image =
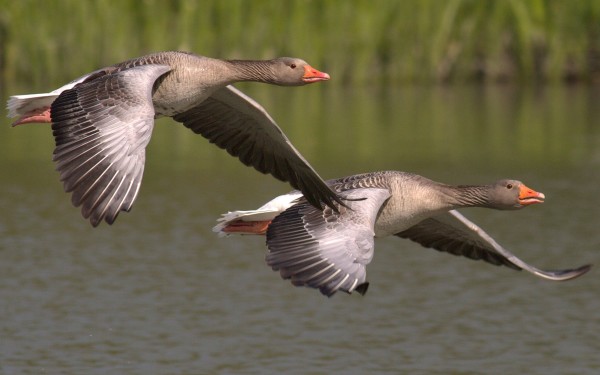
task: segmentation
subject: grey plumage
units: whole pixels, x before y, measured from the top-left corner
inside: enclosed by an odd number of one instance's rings
[[[170,67],[162,65],[146,65],[125,70],[108,75],[104,75],[92,81],[82,83],[75,89],[67,90],[56,99],[52,105],[53,121],[52,127],[56,145],[53,158],[67,192],[73,192],[72,201],[75,206],[82,205],[82,213],[95,227],[103,219],[112,224],[121,210],[129,211],[139,189],[143,173],[145,158],[145,148],[149,141],[154,121],[154,110],[152,106],[151,93],[153,83],[157,77],[169,71]],[[111,96],[123,96],[128,98],[127,102],[117,106],[108,106],[98,100],[108,93],[105,87],[110,87]]]
[[[35,103],[43,107],[49,105],[56,144],[54,159],[67,192],[72,192],[72,204],[82,207],[82,214],[96,227],[103,219],[112,224],[120,211],[128,211],[136,197],[143,175],[145,152],[156,117],[169,116],[240,159],[246,165],[251,166],[263,173],[268,173],[302,191],[307,200],[316,207],[344,204],[291,143],[276,123],[259,104],[229,84],[240,81],[255,81],[287,86],[301,85],[330,78],[325,74],[315,70],[302,60],[293,58],[281,58],[263,61],[219,60],[182,52],[161,52],[130,60],[92,72],[49,94],[14,96],[9,101],[12,115],[28,116],[23,112],[35,107]]]
[[[374,238],[392,235],[412,240],[422,245],[436,250],[518,270],[524,269],[540,277],[556,281],[568,280],[580,276],[590,269],[589,265],[572,269],[545,271],[529,265],[501,246],[484,231],[454,209],[466,207],[483,207],[506,210],[512,210],[543,201],[544,195],[528,188],[517,180],[502,180],[490,185],[465,185],[453,186],[438,183],[412,173],[389,171],[384,171],[351,176],[327,182],[346,200],[347,207],[340,207],[337,212],[329,208],[318,210],[302,199],[289,202],[288,207],[272,213],[273,218],[266,231],[268,252],[266,256],[266,263],[295,285],[317,288],[325,295],[331,296],[338,291],[365,293],[368,286],[366,278],[366,267],[372,259],[374,251]],[[226,222],[219,224],[219,231],[228,227]],[[229,221],[235,220],[235,215],[229,213]]]
[[[331,296],[339,289],[350,293],[366,282],[366,265],[372,260],[374,247],[374,233],[373,228],[377,212],[384,201],[389,198],[389,190],[372,188],[348,191],[340,196],[347,200],[348,207],[340,207],[338,212],[328,209],[321,211],[304,202],[296,204],[275,218],[267,230],[267,244],[269,251],[266,257],[266,263],[275,270],[279,270],[282,277],[291,280],[294,285],[300,286],[304,285],[320,289],[323,294]],[[367,200],[361,201],[353,200],[367,196]]]

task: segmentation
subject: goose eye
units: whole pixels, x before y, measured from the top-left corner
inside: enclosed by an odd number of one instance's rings
[[[513,188],[513,184],[509,183],[508,183],[506,187],[508,188],[506,189],[512,189]]]
[[[293,64],[293,63],[289,66],[293,69],[297,68],[296,67],[296,64]]]

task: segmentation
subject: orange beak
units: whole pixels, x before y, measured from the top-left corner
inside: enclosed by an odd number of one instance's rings
[[[536,191],[522,184],[520,187],[519,196],[519,203],[523,206],[539,203],[543,203],[545,198],[544,194]]]
[[[311,83],[321,81],[328,80],[331,78],[328,74],[315,69],[309,65],[305,65],[304,68],[304,72],[305,72],[301,80],[305,83]]]

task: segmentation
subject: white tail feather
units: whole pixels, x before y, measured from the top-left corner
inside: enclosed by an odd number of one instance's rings
[[[28,112],[40,108],[49,107],[52,103],[60,94],[44,93],[42,94],[37,94],[19,95],[11,96],[7,102],[8,115],[7,116],[11,118],[25,115]]]
[[[294,192],[284,195],[279,196],[259,208],[255,210],[241,211],[243,210],[233,211],[221,215],[221,217],[217,220],[218,224],[212,228],[213,232],[219,233],[220,238],[229,235],[222,230],[235,220],[252,221],[266,221],[271,220],[291,206],[298,198],[303,197],[301,193],[294,191]]]
[[[77,84],[81,82],[95,72],[92,72],[76,79],[61,87],[48,93],[28,94],[11,96],[7,102],[8,116],[10,118],[21,116],[32,110],[45,107],[49,107],[58,96],[64,91],[72,88]]]

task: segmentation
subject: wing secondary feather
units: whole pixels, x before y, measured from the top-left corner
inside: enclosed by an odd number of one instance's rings
[[[318,208],[322,208],[321,201],[330,207],[335,207],[334,203],[344,205],[344,203],[316,172],[308,162],[291,143],[276,123],[258,103],[230,85],[217,91],[197,106],[173,117],[177,121],[181,122],[195,133],[200,134],[219,147],[224,149],[233,156],[238,157],[245,165],[250,166],[263,173],[268,173],[280,180],[288,182],[295,188],[300,190],[311,204]]]
[[[155,80],[163,74],[169,71],[170,67],[162,65],[146,65],[123,70],[112,74],[99,75],[96,79],[89,79],[60,94],[51,106],[52,126],[56,144],[53,157],[67,192],[72,192],[72,201],[75,206],[82,206],[82,214],[96,227],[103,219],[111,225],[120,211],[129,211],[137,195],[143,174],[145,157],[145,148],[149,141],[153,127],[154,117],[154,109],[152,103],[152,88]]]

